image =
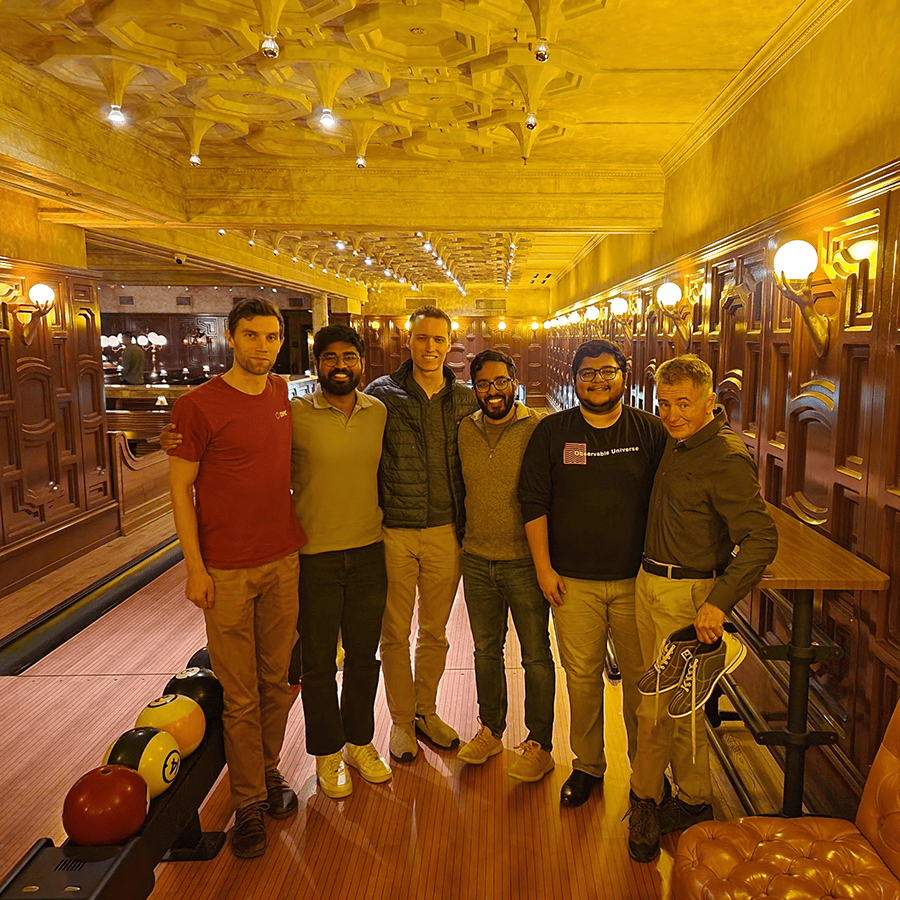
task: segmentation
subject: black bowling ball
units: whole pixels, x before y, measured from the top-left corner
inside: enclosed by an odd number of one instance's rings
[[[208,723],[220,718],[223,710],[223,692],[222,685],[210,669],[201,667],[190,667],[171,678],[164,689],[163,694],[176,694],[189,697],[197,702],[203,711]]]
[[[199,668],[212,669],[209,651],[207,647],[204,647],[194,653],[185,666],[185,669],[197,667]]]

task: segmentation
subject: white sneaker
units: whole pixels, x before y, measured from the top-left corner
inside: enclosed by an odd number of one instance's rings
[[[415,727],[417,731],[438,747],[444,749],[451,749],[459,744],[459,734],[436,714],[417,715],[415,721]]]
[[[346,763],[356,769],[365,780],[371,783],[382,783],[388,781],[392,778],[392,771],[387,762],[371,743],[364,745],[356,745],[348,743],[344,746],[343,757]]]
[[[478,765],[485,763],[489,758],[502,752],[503,748],[501,739],[495,737],[487,726],[483,725],[471,740],[460,747],[457,753],[457,759],[464,763]]]
[[[418,745],[413,724],[402,725],[394,723],[392,726],[389,744],[390,757],[399,762],[411,762],[418,753]]]
[[[316,757],[316,771],[318,783],[324,793],[329,797],[336,799],[344,798],[352,792],[352,783],[349,773],[343,760],[340,751],[332,754]]]

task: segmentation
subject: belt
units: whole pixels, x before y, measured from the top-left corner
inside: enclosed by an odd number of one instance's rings
[[[702,571],[689,568],[659,563],[644,557],[642,561],[642,566],[643,570],[651,574],[672,579],[688,579],[697,580],[714,578],[722,573],[718,571]]]

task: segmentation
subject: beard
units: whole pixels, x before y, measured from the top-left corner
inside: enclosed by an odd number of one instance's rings
[[[498,408],[490,408],[486,405],[488,399],[496,399],[492,397],[482,400],[479,396],[478,401],[484,415],[491,420],[500,420],[507,416],[515,403],[515,397],[503,395],[504,404]]]
[[[323,391],[334,396],[345,396],[355,391],[361,378],[361,373],[355,374],[351,371],[347,369],[333,369],[325,376],[319,375],[319,383]],[[335,382],[333,379],[336,374],[348,376],[346,381],[339,381]]]
[[[582,392],[576,391],[578,399],[582,407],[589,413],[602,414],[613,411],[620,403],[624,393],[624,385],[620,390],[610,389],[606,392],[596,390],[592,392],[586,389]]]

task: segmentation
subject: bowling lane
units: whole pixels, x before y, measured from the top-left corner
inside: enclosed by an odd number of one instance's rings
[[[165,674],[179,671],[195,650],[204,645],[206,640],[202,612],[184,597],[184,563],[179,563],[103,616],[87,628],[28,669],[25,674],[29,676]]]

